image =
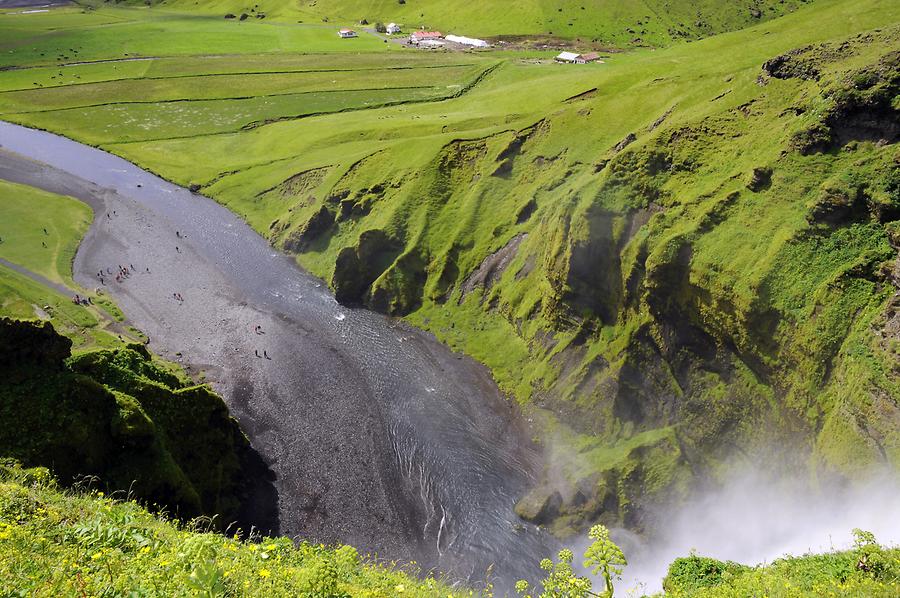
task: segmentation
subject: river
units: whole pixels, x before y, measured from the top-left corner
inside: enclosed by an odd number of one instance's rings
[[[385,559],[415,560],[426,570],[434,568],[469,583],[479,583],[493,564],[492,578],[502,594],[519,577],[536,577],[537,561],[553,552],[553,542],[535,527],[522,524],[513,511],[514,502],[525,490],[540,460],[516,406],[499,392],[485,367],[448,349],[426,333],[368,310],[340,306],[322,281],[307,273],[222,205],[162,179],[118,157],[56,135],[0,122],[0,177],[81,198],[94,208],[94,221],[73,263],[78,284],[111,295],[127,316],[128,322],[149,336],[151,349],[165,358],[181,362],[194,376],[201,376],[219,392],[274,475],[274,497],[259,492],[254,504],[258,521],[284,535],[325,542],[345,542]],[[114,281],[118,265],[133,266],[135,274],[122,282]]]

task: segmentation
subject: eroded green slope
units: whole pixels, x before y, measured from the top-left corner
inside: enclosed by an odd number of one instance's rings
[[[0,452],[27,465],[49,467],[66,485],[96,475],[95,484],[110,492],[124,492],[180,517],[216,516],[223,526],[238,520],[253,477],[264,474],[236,422],[230,417],[222,400],[206,387],[186,383],[152,361],[142,345],[84,352],[72,357],[70,340],[56,333],[51,324],[1,319],[0,324],[0,368],[4,381],[0,393]]]
[[[420,139],[416,158],[405,159],[406,148],[387,147],[358,160],[332,179],[331,169],[305,171],[259,196],[257,205],[290,205],[293,216],[273,221],[269,233],[330,281],[341,298],[407,317],[489,364],[504,387],[550,416],[548,446],[556,472],[526,503],[523,514],[537,517],[548,503],[561,514],[560,529],[604,515],[638,528],[649,524],[639,506],[681,497],[696,474],[716,476],[724,462],[793,456],[793,466],[849,477],[875,462],[896,465],[900,448],[893,314],[893,223],[897,217],[897,26],[848,36],[845,22],[863,17],[846,6],[833,6],[804,27],[794,18],[667,53],[631,57],[625,66],[598,76],[594,91],[588,70],[572,98],[500,127],[455,138]],[[492,90],[511,70],[529,67],[511,64],[468,101],[479,110],[497,106]],[[874,3],[886,19],[897,22],[892,8]],[[552,101],[536,95],[530,106]]]

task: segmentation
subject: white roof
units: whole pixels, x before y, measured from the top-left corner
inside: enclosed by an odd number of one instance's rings
[[[580,54],[571,52],[564,51],[559,54],[556,58],[562,60],[569,61],[573,61],[579,58]]]
[[[452,35],[448,35],[444,38],[449,41],[465,45],[480,47],[488,47],[488,42],[479,39],[466,37],[462,36]]]

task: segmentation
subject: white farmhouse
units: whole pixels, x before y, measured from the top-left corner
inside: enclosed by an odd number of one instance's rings
[[[393,23],[389,23],[386,27],[386,33],[391,35],[400,33],[401,32],[401,28],[398,24],[391,22]]]
[[[357,37],[357,33],[351,29],[343,28],[338,33],[339,37],[344,38],[353,38]]]
[[[553,59],[557,62],[575,64],[578,60],[581,54],[571,52],[563,51]]]

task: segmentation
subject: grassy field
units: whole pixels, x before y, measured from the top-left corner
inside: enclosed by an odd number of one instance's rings
[[[541,33],[525,24],[575,7],[537,3],[476,19],[457,6],[408,3],[396,18],[353,14],[363,6],[350,1],[315,7],[259,4],[267,18],[229,22],[214,13],[241,10],[236,4],[199,2],[187,16],[176,2],[145,8],[62,9],[41,15],[0,15],[0,61],[18,68],[0,72],[0,118],[46,128],[108,149],[177,182],[198,185],[331,284],[340,296],[406,318],[489,365],[500,385],[546,420],[549,453],[570,456],[530,499],[539,502],[558,489],[565,498],[556,530],[569,534],[600,514],[638,530],[650,524],[639,505],[685,499],[695,472],[716,478],[731,459],[753,462],[772,457],[773,446],[797,446],[795,468],[820,476],[852,477],[869,465],[900,463],[898,348],[893,335],[891,262],[896,256],[900,203],[896,135],[900,8],[895,2],[819,0],[788,15],[699,41],[673,43],[662,20],[651,20],[666,48],[609,54],[602,65],[553,65],[547,51],[417,52],[365,35],[345,46],[333,29],[354,19],[407,20],[418,11],[435,26],[471,26],[465,33]],[[676,4],[665,17],[680,22],[694,9],[720,15],[716,31],[750,23],[724,3]],[[656,4],[608,4],[625,22]],[[135,52],[154,59],[57,67],[70,61],[133,59]],[[586,18],[570,30],[604,31]],[[603,10],[591,10],[590,19],[607,19]]]
[[[73,286],[71,271],[76,250],[92,219],[92,211],[87,205],[75,200],[23,185],[0,181],[0,222],[4,223],[0,233],[0,257],[37,273],[52,281]]]
[[[77,249],[92,220],[92,210],[85,204],[72,198],[45,192],[28,186],[0,181],[0,231],[0,257],[27,270],[72,290],[71,294],[44,285],[13,269],[0,265],[0,315],[25,319],[48,318],[59,331],[71,338],[78,349],[121,345],[114,323],[124,319],[118,307],[107,298],[90,293],[95,304],[89,306],[75,305],[71,300],[74,293],[86,294],[72,279],[72,264]],[[139,339],[140,335],[137,331],[128,330],[129,337]]]
[[[4,36],[0,44],[0,67],[28,64],[57,65],[66,63],[105,60],[111,57],[131,59],[150,56],[225,55],[271,53],[373,52],[389,50],[388,45],[376,36],[365,35],[349,40],[341,39],[335,34],[341,25],[304,25],[277,23],[227,21],[180,13],[159,13],[143,8],[105,8],[88,11],[74,7],[53,10],[46,13],[26,14],[10,11],[2,15]]]
[[[28,43],[15,37],[0,41],[0,68],[4,61],[17,68],[5,72],[0,85],[0,110],[8,119],[51,130],[70,128],[71,133],[93,144],[167,139],[236,132],[270,122],[328,113],[370,109],[382,106],[437,101],[465,94],[498,60],[475,55],[419,52],[384,43],[369,34],[349,41],[336,38],[336,27],[214,21],[193,16],[162,15],[140,9],[105,9],[91,12],[99,24],[59,29],[70,17],[88,18],[67,8],[37,15],[1,15],[3,30],[22,30],[29,21],[33,34]],[[134,38],[146,40],[149,47],[133,46]],[[169,58],[180,53],[191,56],[177,59]]]
[[[461,60],[470,64],[461,65],[438,60],[401,69],[394,68],[389,61],[382,62],[382,67],[328,72],[312,71],[185,76],[166,78],[132,78],[115,81],[0,93],[0,109],[10,113],[8,118],[40,128],[58,129],[63,122],[75,134],[93,144],[169,139],[238,131],[263,125],[268,122],[343,111],[368,109],[384,105],[436,101],[460,94],[491,66],[483,61]]]
[[[402,4],[394,0],[363,1],[359,0],[340,0],[329,2],[290,3],[277,0],[264,0],[254,4],[252,9],[236,0],[198,0],[188,5],[190,10],[221,18],[228,13],[265,14],[266,18],[289,22],[320,23],[324,21],[354,23],[364,19],[371,23],[398,22],[409,32],[422,26],[469,36],[546,36],[588,43],[623,45],[664,45],[680,39],[694,39],[747,26],[793,11],[804,2],[762,0],[751,5],[733,0],[703,0],[691,2],[666,2],[659,0],[615,0],[592,4],[576,0],[529,0],[517,3],[513,11],[507,4],[496,2],[472,4],[421,0]],[[183,9],[187,4],[181,0],[153,0],[154,11]]]

